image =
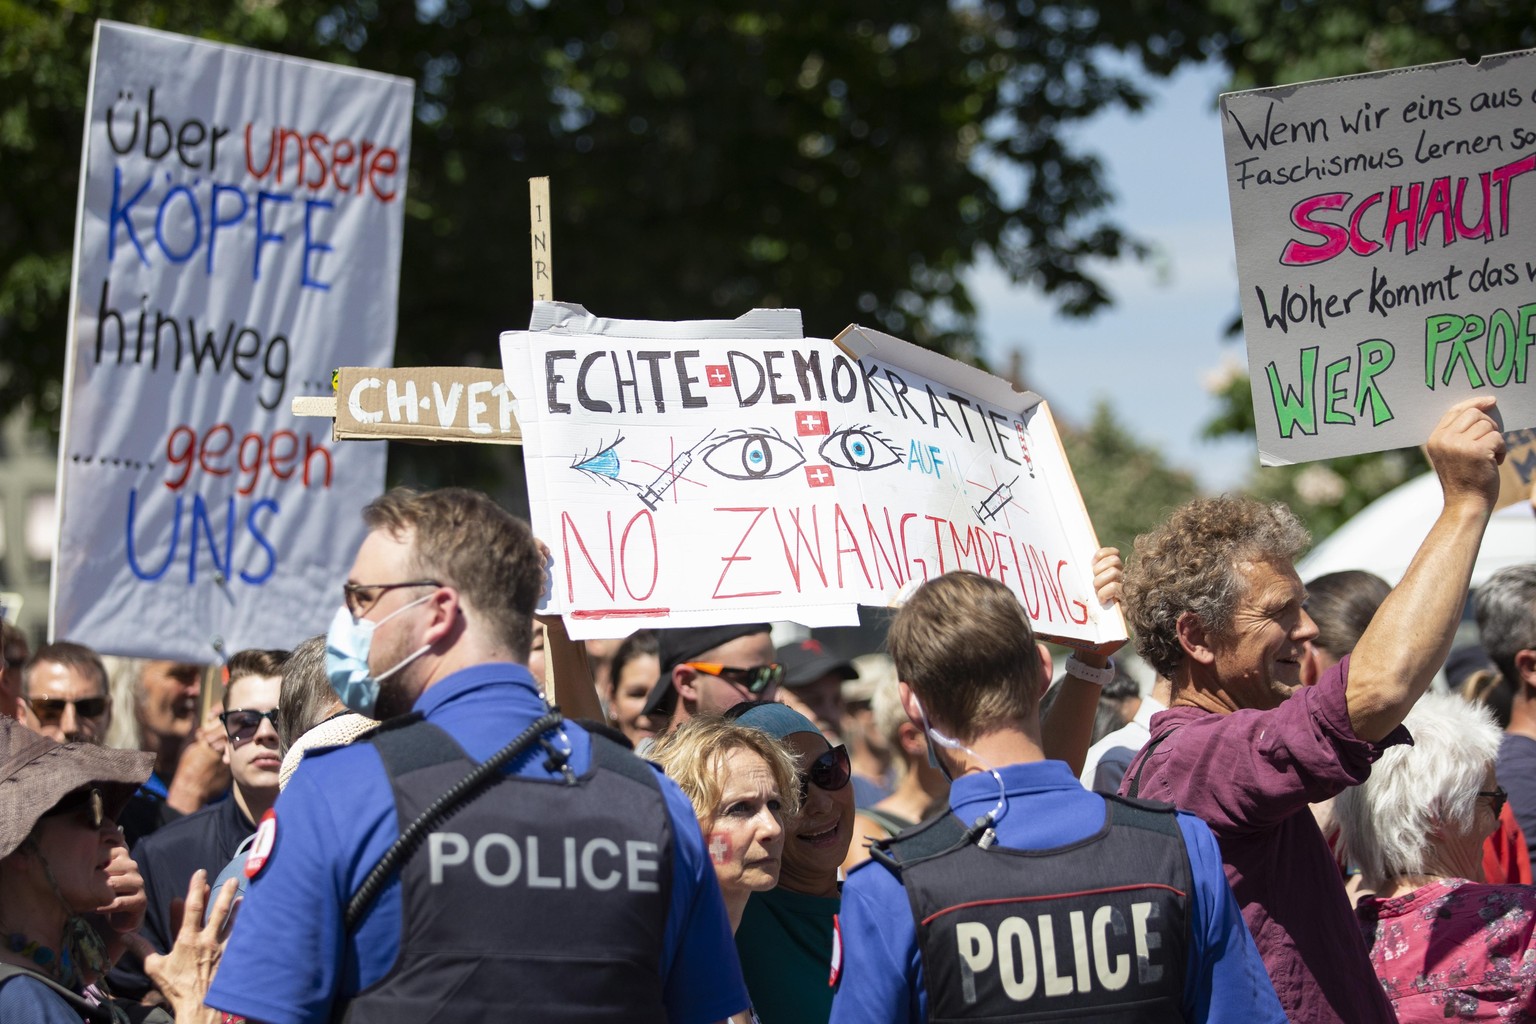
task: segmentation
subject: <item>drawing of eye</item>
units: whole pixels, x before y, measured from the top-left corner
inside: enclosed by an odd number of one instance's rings
[[[701,453],[705,465],[721,476],[737,480],[751,480],[772,479],[784,476],[805,463],[805,457],[799,447],[774,432],[759,430],[735,430],[712,444]]]
[[[834,430],[821,444],[819,454],[825,462],[835,467],[859,471],[870,471],[884,468],[901,463],[901,455],[898,449],[877,430],[870,426],[855,426]]]

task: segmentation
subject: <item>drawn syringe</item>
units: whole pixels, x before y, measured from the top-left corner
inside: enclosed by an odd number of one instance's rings
[[[1015,476],[1013,480],[1006,483],[1001,483],[989,493],[987,497],[973,510],[980,521],[985,522],[994,518],[1002,512],[1005,507],[1012,499],[1012,485],[1018,482],[1019,477]]]
[[[686,471],[693,461],[693,451],[713,435],[712,431],[691,448],[678,455],[653,481],[638,493],[639,498],[651,511],[655,511],[664,499],[665,492]]]

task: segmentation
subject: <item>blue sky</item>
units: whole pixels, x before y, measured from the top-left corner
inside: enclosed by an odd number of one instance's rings
[[[1047,399],[1059,419],[1083,423],[1099,397],[1110,399],[1120,420],[1146,441],[1160,446],[1171,463],[1192,470],[1210,492],[1238,486],[1257,466],[1256,446],[1252,438],[1210,442],[1199,435],[1217,407],[1201,382],[1224,362],[1247,363],[1241,340],[1224,340],[1222,331],[1238,310],[1237,279],[1216,98],[1227,77],[1219,66],[1194,68],[1148,87],[1154,100],[1140,116],[1114,112],[1092,120],[1077,135],[1103,159],[1116,200],[1113,215],[1127,230],[1156,247],[1152,260],[1108,265],[1103,275],[1114,298],[1114,307],[1084,322],[1055,316],[1051,303],[1029,288],[1012,285],[995,265],[979,267],[968,280],[977,303],[984,351],[995,367],[1007,367],[1010,349],[1022,349],[1026,381]]]

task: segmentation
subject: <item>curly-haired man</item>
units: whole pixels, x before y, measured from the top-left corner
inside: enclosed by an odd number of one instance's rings
[[[1139,538],[1125,581],[1126,606],[1140,654],[1173,686],[1172,707],[1153,719],[1150,740],[1125,774],[1122,793],[1173,803],[1204,818],[1218,838],[1230,883],[1291,1021],[1387,1024],[1395,1019],[1376,981],[1331,854],[1307,806],[1363,781],[1384,747],[1410,739],[1400,724],[1444,661],[1465,601],[1472,567],[1497,491],[1503,444],[1491,397],[1462,401],[1445,414],[1429,440],[1429,452],[1444,490],[1444,508],[1397,589],[1386,599],[1351,655],[1304,687],[1301,665],[1307,643],[1317,636],[1293,562],[1309,538],[1288,508],[1239,498],[1199,499],[1180,508],[1159,528]]]

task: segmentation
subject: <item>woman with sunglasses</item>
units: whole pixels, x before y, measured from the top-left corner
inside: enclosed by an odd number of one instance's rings
[[[840,907],[840,869],[853,836],[855,811],[849,757],[845,746],[832,747],[813,722],[784,704],[758,703],[732,707],[726,717],[762,731],[785,744],[798,763],[799,813],[788,826],[778,887],[754,894],[748,901],[736,934],[737,948],[752,1004],[763,1024],[820,1024],[830,1016],[832,991],[828,981],[835,977],[835,919]]]
[[[103,976],[110,965],[107,946],[93,917],[109,910],[117,896],[109,874],[114,849],[121,840],[114,818],[152,771],[154,755],[81,744],[59,744],[7,718],[0,718],[0,1021],[46,1024],[118,1024],[129,1019],[104,990]],[[183,1022],[208,1019],[199,1005],[207,986],[189,982],[189,960],[196,960],[205,972],[218,962],[218,942],[195,951],[185,943],[175,961],[175,1005]],[[154,956],[151,967],[158,973],[171,962]],[[134,1019],[161,1022],[170,1018],[138,1013]]]
[[[1400,1022],[1536,1020],[1536,891],[1526,885],[1483,885],[1483,841],[1495,830],[1506,795],[1494,777],[1501,733],[1486,710],[1454,696],[1431,693],[1421,698],[1404,722],[1415,742],[1390,748],[1377,762],[1367,782],[1334,798],[1334,813],[1346,857],[1360,868],[1366,885],[1375,889],[1356,906],[1374,968]]]

